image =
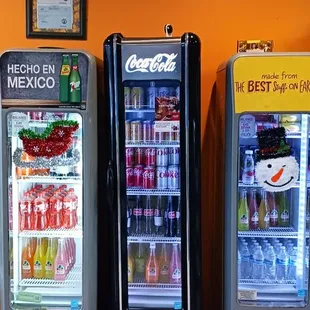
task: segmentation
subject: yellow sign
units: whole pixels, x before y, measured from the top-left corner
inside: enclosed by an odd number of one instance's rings
[[[265,56],[255,55],[247,57],[241,57],[236,59],[233,65],[233,80],[235,109],[235,113],[252,112],[306,112],[310,111],[310,54],[307,56],[287,55],[283,56],[271,55]]]

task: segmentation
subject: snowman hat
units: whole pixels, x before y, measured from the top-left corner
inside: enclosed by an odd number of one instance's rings
[[[287,144],[286,139],[286,133],[284,127],[275,128],[263,130],[257,133],[257,138],[259,146],[259,149],[256,154],[257,161],[285,157],[292,155],[292,151],[291,146]]]

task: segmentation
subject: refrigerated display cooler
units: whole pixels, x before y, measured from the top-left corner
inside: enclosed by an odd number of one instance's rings
[[[97,132],[96,63],[94,57],[82,51],[43,49],[41,50],[11,50],[3,53],[0,58],[1,76],[1,150],[1,172],[0,193],[2,209],[0,213],[1,259],[1,309],[96,309],[97,304]]]
[[[284,307],[299,308],[309,308],[309,226],[310,222],[309,125],[310,121],[309,88],[310,75],[309,70],[310,53],[239,53],[217,69],[217,97],[221,110],[225,110],[225,178],[224,237],[224,309],[241,309],[245,307],[255,307],[280,309]]]
[[[107,102],[110,106],[110,149],[108,173],[109,215],[113,237],[111,241],[114,290],[113,309],[200,309],[201,276],[200,225],[200,42],[197,36],[187,32],[181,37],[147,38],[126,38],[119,34],[113,34],[107,38],[104,44],[104,61]]]

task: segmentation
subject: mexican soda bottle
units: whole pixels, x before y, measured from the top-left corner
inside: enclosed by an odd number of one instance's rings
[[[270,212],[267,197],[266,191],[262,190],[261,201],[259,207],[259,228],[262,229],[268,229],[270,225]]]
[[[144,244],[139,242],[135,257],[135,275],[139,277],[144,277],[145,269],[145,255]]]
[[[22,275],[22,279],[28,279],[33,277],[33,255],[30,242],[30,239],[27,238],[24,244],[23,250],[22,250],[21,269]]]
[[[133,282],[133,262],[131,254],[131,249],[130,244],[129,242],[127,246],[128,262],[128,282],[131,283]]]
[[[154,213],[153,209],[151,205],[150,196],[147,196],[146,203],[146,205],[143,211],[144,217],[144,225],[145,229],[144,230],[145,234],[152,234],[153,230],[154,214]]]
[[[63,56],[62,54],[62,64],[61,69],[59,82],[60,86],[59,95],[59,101],[63,103],[65,103],[69,101],[69,77],[71,69],[70,66],[69,60],[69,56],[68,54],[64,54]]]
[[[32,228],[32,201],[30,198],[28,193],[26,194],[25,194],[23,198],[22,197],[19,203],[20,215],[20,229],[21,231],[26,230],[31,230]]]
[[[163,233],[164,225],[164,215],[165,211],[162,204],[162,197],[160,196],[157,197],[157,203],[154,212],[154,220],[155,232],[158,236],[159,235]]]
[[[52,238],[49,238],[48,241],[48,246],[46,254],[45,269],[45,277],[48,279],[54,279],[55,260],[55,252],[53,248],[53,242]]]
[[[36,250],[34,257],[34,265],[33,270],[34,268],[33,274],[34,278],[39,279],[41,279],[45,277],[45,255],[44,246],[42,238],[38,238]]]
[[[155,250],[156,246],[155,243],[150,243],[150,253],[148,261],[146,265],[145,272],[145,279],[147,283],[158,283],[159,275],[159,266],[158,262],[156,258]]]
[[[249,204],[249,228],[252,229],[257,229],[259,224],[259,217],[257,204],[256,195],[256,191],[255,189],[251,189],[250,191]]]
[[[38,231],[46,230],[48,227],[48,216],[47,218],[48,205],[47,200],[44,198],[45,194],[43,191],[42,194],[41,192],[35,200],[34,198],[34,230],[40,230]]]
[[[278,202],[279,208],[279,226],[284,227],[289,226],[289,222],[290,218],[288,202],[287,197],[287,191],[283,191],[285,192],[281,192],[277,193]]]
[[[134,232],[137,234],[141,234],[143,230],[143,223],[142,221],[143,209],[141,201],[140,196],[137,196],[136,199],[136,204],[134,207],[133,212],[133,216],[135,224],[135,228]]]
[[[247,194],[246,190],[242,190],[240,193],[239,205],[238,212],[238,230],[241,231],[245,231],[249,230],[249,211],[247,201]]]
[[[269,192],[268,191],[267,196],[270,212],[270,227],[277,227],[278,225],[278,216],[279,218],[278,208],[275,199],[275,195],[273,192]]]
[[[160,257],[159,262],[159,282],[162,283],[169,283],[170,278],[169,267],[169,262],[167,250],[167,245],[164,243],[163,243]]]
[[[58,249],[57,254],[55,260],[54,279],[57,281],[64,281],[66,278],[66,272],[67,260],[65,250],[64,239],[59,239],[58,242]]]
[[[180,284],[181,282],[181,263],[179,249],[178,244],[173,244],[172,254],[170,264],[170,283],[176,284]]]
[[[72,54],[72,69],[69,78],[69,99],[70,103],[80,103],[81,101],[81,79],[80,74],[78,68],[78,54]]]

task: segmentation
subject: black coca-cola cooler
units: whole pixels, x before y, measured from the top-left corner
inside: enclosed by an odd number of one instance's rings
[[[110,114],[110,150],[107,177],[107,196],[109,208],[110,253],[111,263],[111,309],[177,309],[196,310],[200,309],[201,282],[200,189],[200,42],[196,34],[186,33],[180,37],[171,37],[172,26],[165,26],[166,37],[158,38],[126,38],[119,34],[110,35],[104,43],[105,92]]]

